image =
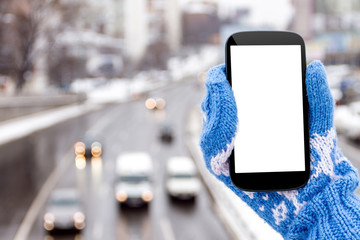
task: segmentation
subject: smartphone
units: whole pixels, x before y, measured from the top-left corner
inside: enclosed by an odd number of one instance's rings
[[[231,35],[226,42],[226,70],[227,78],[233,90],[238,112],[238,130],[233,151],[229,159],[230,175],[233,184],[240,189],[248,191],[275,191],[295,189],[304,186],[309,179],[310,167],[309,133],[308,118],[308,105],[305,82],[306,65],[305,48],[304,40],[297,33],[274,31],[258,31],[256,32],[241,32]]]

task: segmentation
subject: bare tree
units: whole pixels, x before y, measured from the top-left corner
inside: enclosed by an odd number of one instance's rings
[[[5,6],[1,7],[1,3],[7,1],[0,0],[0,16],[11,16],[11,21],[8,22],[8,26],[0,28],[2,46],[0,48],[0,73],[5,74],[12,75],[15,79],[17,91],[20,91],[33,71],[36,58],[39,53],[47,54],[56,41],[57,35],[64,29],[66,25],[71,25],[77,17],[76,11],[80,9],[81,1],[68,1],[67,5],[58,0],[13,0]]]
[[[39,35],[40,25],[43,20],[45,8],[48,3],[44,0],[14,0],[10,7],[10,11],[15,17],[15,21],[13,21],[12,25],[11,40],[9,44],[13,51],[15,76],[16,80],[16,88],[20,90],[26,81],[26,77],[33,69],[35,53],[34,49],[36,41]]]
[[[9,13],[9,8],[10,2],[5,0],[0,0],[0,56],[0,74],[13,76],[14,74],[14,57],[12,49],[9,45],[9,43],[12,38],[10,33],[12,32],[11,30],[11,26],[15,18],[13,14]]]

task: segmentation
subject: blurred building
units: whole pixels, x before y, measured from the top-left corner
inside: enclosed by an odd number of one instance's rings
[[[156,67],[156,62],[162,61],[166,53],[176,51],[180,48],[182,33],[181,9],[178,3],[178,0],[124,0],[124,30],[125,50],[132,63],[136,65],[141,60],[143,65],[152,65],[149,67]],[[150,56],[145,56],[146,54]]]
[[[182,32],[181,9],[177,0],[108,0],[100,1],[92,0],[88,2],[90,6],[80,17],[82,28],[102,35],[108,38],[121,39],[123,43],[122,50],[122,54],[128,63],[125,69],[136,69],[151,48],[155,45],[165,45],[171,51],[175,51],[179,49],[181,42]]]
[[[205,1],[200,1],[198,2],[191,2],[184,7],[183,14],[183,41],[184,45],[197,45],[209,43],[215,44],[219,43],[219,38],[220,22],[217,12],[218,14],[217,4],[213,2]]]
[[[166,40],[168,43],[169,48],[171,51],[175,51],[179,50],[180,47],[182,42],[182,11],[180,6],[178,2],[178,0],[167,0],[166,3],[167,4],[166,9],[165,16],[166,32]]]
[[[359,20],[360,2],[359,0],[344,0],[340,1],[328,0],[314,0],[315,23],[314,27],[317,32],[322,32],[345,31],[360,30]]]
[[[105,0],[100,3],[97,1],[80,0],[75,3],[80,4],[81,7],[76,8],[74,1],[68,0],[62,0],[58,11],[68,8],[78,9],[67,13],[60,19],[60,23],[53,23],[54,26],[61,24],[64,18],[73,18],[71,23],[60,29],[57,35],[56,44],[52,46],[47,57],[48,70],[47,72],[51,83],[61,88],[68,89],[71,82],[77,79],[92,77],[112,78],[121,76],[123,74],[122,70],[123,60],[122,61],[124,45],[122,39],[123,29],[120,23],[122,18],[122,8],[121,2],[113,0]]]
[[[341,1],[325,0],[292,0],[295,11],[294,18],[289,28],[303,36],[307,42],[307,51],[308,59],[319,59],[325,62],[325,64],[348,64],[360,67],[360,0],[345,0]]]
[[[124,33],[125,53],[130,59],[133,63],[137,63],[143,56],[145,52],[148,42],[149,35],[148,28],[148,17],[147,0],[124,0],[124,23]]]
[[[179,0],[81,0],[77,1],[65,0],[54,1],[40,0],[18,0],[8,1],[0,0],[0,19],[2,23],[0,28],[2,45],[0,47],[0,75],[9,75],[20,89],[25,88],[42,92],[50,85],[65,88],[74,80],[78,78],[97,77],[113,78],[121,76],[142,66],[146,68],[159,68],[159,66],[166,66],[166,61],[170,54],[179,50],[182,43],[182,9],[179,5]],[[22,69],[17,68],[24,65]],[[106,71],[101,73],[101,69]]]
[[[123,18],[124,0],[104,0],[100,1],[94,0],[80,0],[85,2],[90,6],[82,14],[79,19],[80,20],[78,24],[83,26],[81,28],[91,29],[94,31],[116,38],[120,38],[123,37]]]
[[[314,13],[315,9],[314,8],[315,0],[293,0],[293,6],[295,10],[295,14],[293,20],[291,28],[294,32],[298,33],[306,40],[310,39],[313,37],[314,33],[314,27],[313,23],[314,19]]]

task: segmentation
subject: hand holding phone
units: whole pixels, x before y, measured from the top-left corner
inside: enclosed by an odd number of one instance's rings
[[[209,70],[206,81],[207,92],[202,104],[204,115],[203,127],[200,141],[200,145],[204,155],[205,164],[209,171],[221,181],[246,203],[262,218],[286,239],[306,239],[310,236],[315,239],[348,239],[350,235],[354,239],[360,239],[359,217],[357,213],[360,206],[359,199],[353,194],[358,182],[358,177],[356,171],[337,146],[336,139],[336,133],[333,123],[334,102],[326,78],[325,69],[319,61],[314,61],[306,69],[306,81],[307,97],[309,104],[309,125],[311,164],[310,179],[305,186],[296,190],[275,192],[248,192],[240,190],[231,181],[229,174],[229,157],[232,151],[235,137],[237,128],[237,108],[232,89],[226,77],[226,65],[220,65]],[[278,154],[282,154],[281,148]]]

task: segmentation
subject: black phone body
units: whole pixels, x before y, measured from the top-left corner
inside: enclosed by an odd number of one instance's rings
[[[306,68],[305,45],[303,39],[297,34],[291,32],[263,31],[256,32],[241,32],[231,35],[226,42],[226,76],[233,89],[238,112],[238,131],[234,145],[234,149],[229,159],[230,175],[233,184],[240,189],[248,191],[276,191],[296,189],[305,185],[309,179],[310,171],[309,129],[308,122],[308,104],[305,81]]]

